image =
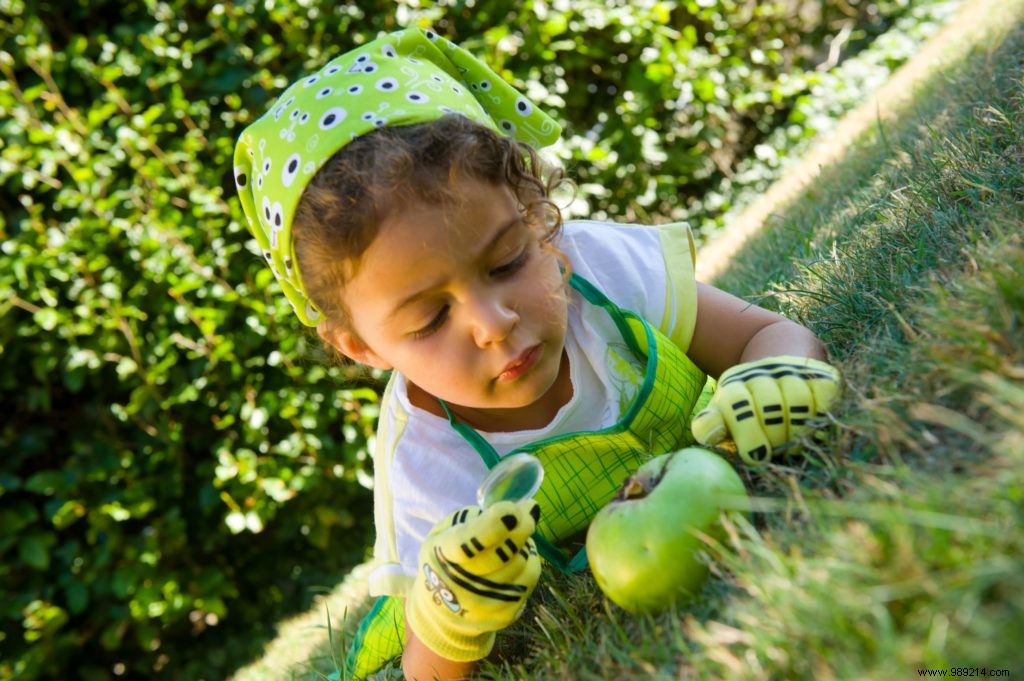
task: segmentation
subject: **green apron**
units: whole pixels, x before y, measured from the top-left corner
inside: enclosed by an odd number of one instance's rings
[[[572,274],[568,283],[589,303],[605,310],[617,329],[623,342],[609,342],[607,361],[613,364],[615,374],[633,396],[622,408],[618,423],[600,430],[569,433],[533,442],[508,453],[526,452],[539,458],[545,470],[544,482],[535,496],[543,512],[534,539],[543,558],[563,572],[574,572],[588,566],[584,547],[571,555],[556,545],[583,533],[598,510],[610,501],[625,479],[649,458],[694,444],[690,429],[691,416],[708,402],[715,387],[676,344],[636,314],[618,307],[584,278]],[[381,596],[361,624],[346,658],[347,678],[362,679],[401,653],[405,643],[404,613],[400,596]],[[441,403],[452,426],[475,449],[490,469],[501,459],[491,445],[473,428],[456,420],[445,402]]]
[[[621,334],[624,345],[609,343],[609,361],[614,363],[616,373],[639,386],[630,404],[626,405],[618,422],[601,430],[573,432],[544,439],[519,447],[506,455],[524,452],[539,458],[545,472],[543,483],[535,497],[542,511],[535,541],[542,557],[564,572],[578,571],[588,565],[583,547],[572,557],[555,545],[582,533],[600,508],[610,501],[625,479],[650,457],[693,445],[689,422],[706,383],[706,376],[670,339],[633,312],[621,309],[590,283],[577,275],[571,275],[570,284],[591,304],[604,309]],[[475,449],[490,469],[501,459],[489,443],[474,429],[456,419],[446,405],[441,403],[454,429]]]

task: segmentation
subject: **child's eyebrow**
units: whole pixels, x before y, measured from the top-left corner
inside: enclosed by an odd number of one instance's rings
[[[513,216],[499,227],[489,242],[483,247],[479,251],[476,255],[478,259],[484,256],[496,246],[506,234],[522,221],[522,216],[517,214]]]
[[[474,259],[478,260],[483,258],[486,254],[493,250],[506,234],[522,222],[522,216],[517,214],[513,216],[508,220],[500,225],[491,239],[475,254]],[[395,306],[385,320],[389,321],[397,315],[401,310],[425,296],[431,291],[436,288],[440,284],[431,284],[408,296]]]

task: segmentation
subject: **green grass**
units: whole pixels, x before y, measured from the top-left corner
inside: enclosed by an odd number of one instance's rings
[[[827,342],[847,385],[833,422],[791,456],[759,470],[736,465],[759,502],[751,522],[733,522],[729,542],[707,548],[714,575],[696,602],[657,617],[633,617],[606,602],[590,576],[564,577],[547,570],[522,621],[499,637],[498,659],[482,666],[481,679],[887,679],[916,678],[918,669],[975,667],[1024,675],[1024,301],[1024,8],[1015,2],[1000,4],[983,39],[950,48],[963,54],[924,81],[910,106],[863,137],[801,197],[776,212],[767,229],[750,242],[715,283],[809,324]],[[334,671],[339,648],[369,604],[364,595],[331,606],[334,655],[324,629],[325,612],[312,613],[299,632],[319,640],[302,663],[267,673],[242,672],[235,679],[324,678]]]

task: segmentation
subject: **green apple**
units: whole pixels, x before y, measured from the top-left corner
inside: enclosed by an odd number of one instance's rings
[[[698,553],[705,545],[697,533],[721,538],[723,532],[719,520],[723,509],[746,509],[747,495],[743,482],[729,463],[711,451],[693,447],[656,457],[645,463],[625,481],[614,499],[596,514],[588,530],[586,541],[588,561],[598,586],[617,605],[633,613],[656,613],[697,593],[707,577],[708,569],[698,558]]]

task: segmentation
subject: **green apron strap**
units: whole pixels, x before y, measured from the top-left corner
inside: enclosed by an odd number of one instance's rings
[[[636,344],[634,332],[628,325],[622,309],[614,303],[602,292],[587,280],[574,273],[570,275],[569,283],[575,289],[589,302],[604,309],[610,316],[629,347],[633,352],[642,355],[647,354]]]
[[[657,347],[652,330],[646,321],[633,313],[620,308],[603,293],[587,280],[575,273],[570,276],[570,284],[589,302],[604,309],[612,319],[626,344],[634,354],[647,358],[648,366],[643,383],[629,410],[619,420],[629,424],[645,402],[652,389],[655,372],[654,368],[659,361]],[[638,321],[643,330],[646,349],[641,348],[636,338],[636,333],[629,323],[629,318]]]
[[[489,469],[494,467],[500,460],[500,458],[491,446],[476,430],[466,424],[459,421],[453,415],[445,401],[438,399],[438,400],[448,419],[451,426],[474,448],[484,461]]]
[[[588,560],[585,546],[580,549],[571,559],[566,557],[565,553],[561,551],[539,533],[534,533],[533,539],[540,555],[548,562],[556,567],[560,572],[567,574],[580,571],[588,567]]]

